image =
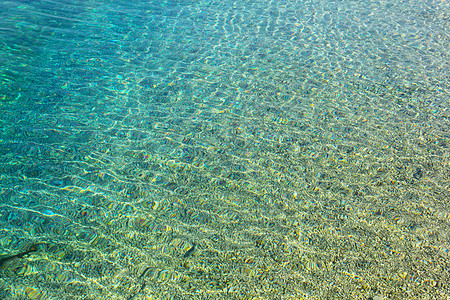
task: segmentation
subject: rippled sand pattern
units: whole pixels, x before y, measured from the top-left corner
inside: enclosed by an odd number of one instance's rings
[[[76,1],[22,1],[1,1],[0,7],[0,299],[450,299],[450,278],[450,195],[449,6],[447,1],[264,1]]]

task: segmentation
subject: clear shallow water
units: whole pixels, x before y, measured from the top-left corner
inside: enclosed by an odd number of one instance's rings
[[[112,1],[3,1],[0,5],[0,130],[0,252],[6,256],[23,252],[33,245],[39,250],[1,265],[0,298],[10,299],[448,299],[449,295],[449,72],[449,4],[437,1],[270,1],[214,2],[180,1]]]

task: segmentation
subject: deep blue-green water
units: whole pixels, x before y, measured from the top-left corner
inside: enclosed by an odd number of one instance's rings
[[[403,299],[450,299],[450,153],[449,42],[450,8],[447,1],[305,0],[199,1],[184,0],[148,1],[13,0],[0,2],[0,299]]]

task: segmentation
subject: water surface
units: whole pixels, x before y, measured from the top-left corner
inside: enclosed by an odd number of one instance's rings
[[[6,262],[0,270],[0,299],[448,299],[449,295],[450,210],[449,205],[450,130],[449,71],[449,7],[445,1],[325,1],[237,1],[19,1],[0,2],[0,254],[15,255],[35,246],[39,250]]]

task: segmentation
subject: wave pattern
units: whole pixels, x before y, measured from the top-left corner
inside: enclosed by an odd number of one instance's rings
[[[449,297],[449,123],[448,6],[439,1],[242,1],[238,2],[174,0],[160,1],[3,1],[0,5],[0,129],[0,249],[4,263],[0,265],[0,299],[441,299]],[[37,251],[13,258],[33,246]]]

